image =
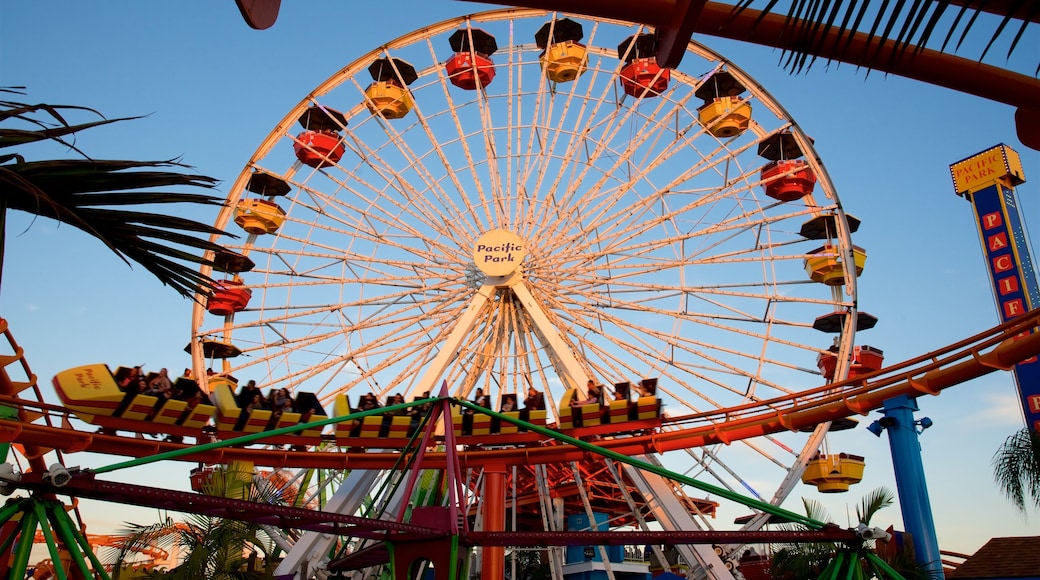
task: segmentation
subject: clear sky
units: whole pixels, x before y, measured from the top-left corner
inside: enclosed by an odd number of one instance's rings
[[[136,1],[0,0],[0,86],[27,86],[25,101],[88,106],[112,117],[146,115],[144,119],[86,132],[76,143],[97,158],[178,159],[229,185],[280,118],[323,80],[364,53],[407,32],[441,20],[482,9],[475,3],[426,0],[385,4],[322,0],[284,3],[277,25],[263,32],[246,27],[232,0]],[[854,240],[870,254],[860,285],[860,308],[880,318],[877,327],[857,337],[857,342],[883,349],[888,363],[905,360],[994,326],[998,321],[969,205],[953,193],[948,165],[1003,142],[1021,154],[1028,181],[1018,189],[1027,228],[1040,229],[1040,153],[1017,142],[1011,107],[905,79],[820,62],[809,72],[793,76],[779,68],[780,51],[710,38],[697,38],[754,76],[812,137],[846,210],[864,222]],[[42,383],[64,368],[96,362],[144,364],[178,371],[191,363],[182,349],[189,342],[191,305],[138,267],[132,269],[81,232],[10,214],[0,307]],[[920,438],[941,548],[971,554],[990,537],[1037,534],[1040,512],[1023,518],[993,489],[990,459],[1004,438],[1023,426],[1011,374],[995,373],[919,401],[922,412],[935,422]],[[840,524],[862,494],[880,485],[895,488],[886,440],[859,429],[842,435],[843,450],[868,457],[867,478],[848,495],[825,498]],[[86,502],[83,509],[95,532],[106,532],[127,520],[149,523],[138,511]],[[185,466],[162,466],[127,474],[125,479],[156,486],[186,487]],[[1015,68],[1032,73],[1040,39],[1035,26],[1024,39]],[[118,459],[71,456],[70,465],[104,465]],[[812,488],[799,488],[786,505],[800,511],[797,496],[820,497]],[[209,222],[216,216],[196,211],[192,217]],[[883,514],[899,527],[898,509]]]

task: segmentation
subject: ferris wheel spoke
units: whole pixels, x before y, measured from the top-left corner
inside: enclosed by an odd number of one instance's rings
[[[386,133],[404,161],[397,163],[402,169],[395,169],[395,163],[381,158],[378,151],[367,146],[365,142],[355,136],[357,154],[384,182],[385,186],[376,187],[374,183],[368,186],[378,197],[361,211],[381,211],[381,205],[378,200],[383,199],[417,223],[433,228],[452,222],[452,216],[463,215],[463,210],[442,187],[432,171],[424,165],[423,159],[410,149],[402,135],[387,126]],[[439,160],[446,161],[443,151],[436,141],[431,142]],[[461,186],[450,166],[446,165],[446,174],[450,176],[457,188]],[[420,182],[417,188],[403,171],[416,174]],[[408,222],[390,222],[402,228],[411,226]],[[386,195],[387,191],[397,195]],[[387,216],[394,219],[401,216]]]
[[[619,331],[629,338],[625,343],[627,349],[632,349],[635,342],[642,345],[644,354],[650,360],[659,349],[658,345],[663,344],[674,350],[680,350],[703,362],[700,368],[747,378],[783,393],[791,392],[790,387],[786,387],[766,381],[756,374],[747,372],[746,367],[723,361],[721,356],[734,357],[749,362],[753,360],[779,368],[799,370],[799,366],[780,360],[770,359],[763,354],[725,347],[715,342],[711,343],[684,338],[673,333],[659,332],[644,325],[637,326],[626,319],[615,318],[608,315],[612,309],[605,312],[601,311],[597,320],[610,323],[610,329],[599,328],[599,332],[607,332],[616,339]],[[749,334],[748,332],[734,327],[717,326],[721,329],[740,334]],[[766,334],[750,334],[761,344],[765,344],[769,338]],[[746,394],[746,391],[732,389],[716,382],[716,386],[740,394]],[[804,348],[808,348],[803,345],[789,345]],[[701,324],[710,325],[702,320]],[[709,353],[718,352],[718,356]]]

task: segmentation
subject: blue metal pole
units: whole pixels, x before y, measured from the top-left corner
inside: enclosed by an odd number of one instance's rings
[[[888,433],[898,494],[905,528],[912,536],[916,560],[927,568],[934,579],[944,580],[941,559],[925,477],[918,434],[913,413],[919,409],[915,399],[901,395],[884,401],[882,424]]]

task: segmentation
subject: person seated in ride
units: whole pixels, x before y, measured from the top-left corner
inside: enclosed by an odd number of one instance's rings
[[[500,410],[501,413],[506,413],[516,411],[516,395],[503,395]]]
[[[173,397],[173,385],[168,376],[168,372],[166,368],[162,368],[148,383],[143,394],[156,397],[157,400],[151,412],[145,418],[146,421],[152,421],[168,400]]]
[[[433,406],[433,402],[427,402],[420,406],[420,415],[426,415]],[[419,397],[420,400],[431,399],[431,394],[429,390],[422,393]]]
[[[433,405],[433,403],[428,402],[421,405],[414,405],[408,408],[406,413],[411,419],[409,427],[409,436],[413,435],[420,425],[426,416],[428,416]],[[430,398],[430,392],[425,390],[422,394],[413,398],[413,402],[428,399]]]
[[[257,389],[257,392],[253,395],[253,399],[243,407],[247,413],[251,413],[255,410],[261,410],[266,407],[266,403],[261,393]]]
[[[616,401],[630,401],[630,395],[629,388],[627,384],[619,384],[615,386],[614,399]]]
[[[482,388],[478,387],[476,390],[473,400],[473,403],[477,405],[485,408],[489,408],[489,401]]]
[[[292,399],[289,395],[287,389],[281,388],[272,390],[268,398],[268,403],[272,412],[272,420],[277,420],[284,411],[291,409],[292,403]]]
[[[262,393],[255,380],[249,380],[239,391],[235,398],[239,406],[243,408],[253,402],[255,395],[261,395],[262,399]]]
[[[145,393],[152,396],[156,396],[162,399],[169,399],[172,395],[172,383],[168,376],[168,372],[166,368],[162,368],[151,380],[146,387]]]
[[[572,399],[571,406],[581,406],[593,404],[597,404],[601,406],[604,404],[602,388],[590,379],[587,383],[587,398],[579,400]]]
[[[121,390],[125,391],[128,389],[132,390],[137,387],[139,378],[143,376],[141,366],[135,366],[128,369],[122,368],[118,370],[116,379],[118,385]]]
[[[427,414],[433,403],[425,403],[421,405],[413,405],[407,409],[407,414],[413,418],[413,421],[416,421]],[[426,391],[421,394],[414,397],[413,402],[424,400],[430,398],[430,391]]]
[[[293,402],[292,411],[301,414],[300,423],[306,423],[310,422],[315,414],[322,415],[326,415],[319,400],[311,393],[300,392]]]
[[[528,389],[527,394],[523,402],[523,407],[520,411],[520,419],[524,421],[529,421],[530,417],[531,411],[545,410],[545,403],[544,394],[536,389],[532,385]]]
[[[397,393],[393,395],[390,401],[390,404],[395,405],[401,405],[406,403],[406,400],[403,394]],[[406,415],[408,412],[408,408],[402,408],[395,411],[394,412],[395,415]]]
[[[379,436],[384,437],[388,436],[394,417],[399,416],[405,416],[408,409],[398,409],[391,411],[384,411],[382,414],[382,421]],[[406,402],[402,394],[394,394],[392,395],[387,395],[386,401],[384,407],[388,407]]]
[[[528,390],[527,395],[523,402],[524,410],[528,411],[533,410],[544,410],[545,406],[544,395],[532,386]]]
[[[364,411],[368,411],[380,407],[378,401],[373,393],[369,392],[361,397],[359,401],[357,411],[361,412]]]
[[[474,410],[469,408],[464,408],[462,412],[462,427],[461,431],[463,435],[469,435],[472,431]],[[480,407],[489,408],[489,399],[484,393],[483,388],[477,387],[473,396],[472,403]]]
[[[197,387],[189,393],[182,393],[183,400],[187,403],[184,414],[181,417],[186,417],[190,415],[194,408],[205,400],[204,393]]]

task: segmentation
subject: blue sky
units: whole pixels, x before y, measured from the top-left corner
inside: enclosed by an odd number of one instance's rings
[[[232,0],[153,3],[0,0],[0,86],[27,86],[26,101],[89,106],[111,117],[146,115],[143,119],[87,132],[77,143],[99,158],[178,159],[229,185],[280,118],[323,80],[364,53],[407,32],[446,18],[480,10],[481,5],[447,1],[404,2],[387,11],[386,5],[325,0],[284,5],[277,24],[265,32],[246,27]],[[883,349],[888,363],[905,360],[996,325],[997,317],[968,203],[954,195],[948,165],[1001,142],[1020,152],[1028,181],[1018,189],[1028,229],[1040,229],[1040,154],[1017,142],[1011,107],[906,79],[821,63],[799,76],[780,70],[780,51],[710,38],[697,38],[753,75],[812,137],[846,210],[864,221],[854,240],[870,254],[860,285],[860,307],[880,318],[877,327],[857,337],[859,342]],[[61,369],[94,362],[139,363],[178,371],[191,363],[182,349],[189,339],[191,306],[138,267],[132,269],[80,232],[16,214],[9,216],[0,308],[43,384]],[[920,438],[941,548],[971,554],[990,537],[1035,534],[1040,516],[1034,510],[1027,521],[998,496],[991,482],[990,458],[1004,438],[1022,426],[1011,375],[998,372],[919,401],[922,411],[936,423]],[[867,479],[846,496],[826,498],[837,521],[844,524],[845,505],[878,485],[894,486],[886,441],[859,429],[843,435],[841,445],[868,458]],[[147,522],[150,516],[127,508],[88,504],[83,507],[94,532],[105,532],[127,520]],[[127,481],[170,486],[171,476],[186,485],[185,466],[163,466],[124,475]],[[1040,41],[1034,26],[1012,66],[1031,72]],[[116,459],[72,456],[68,464],[103,465]],[[799,488],[786,506],[800,511],[796,496],[819,497],[812,489]],[[210,222],[216,215],[195,211],[191,217]],[[897,509],[884,515],[898,522]]]

